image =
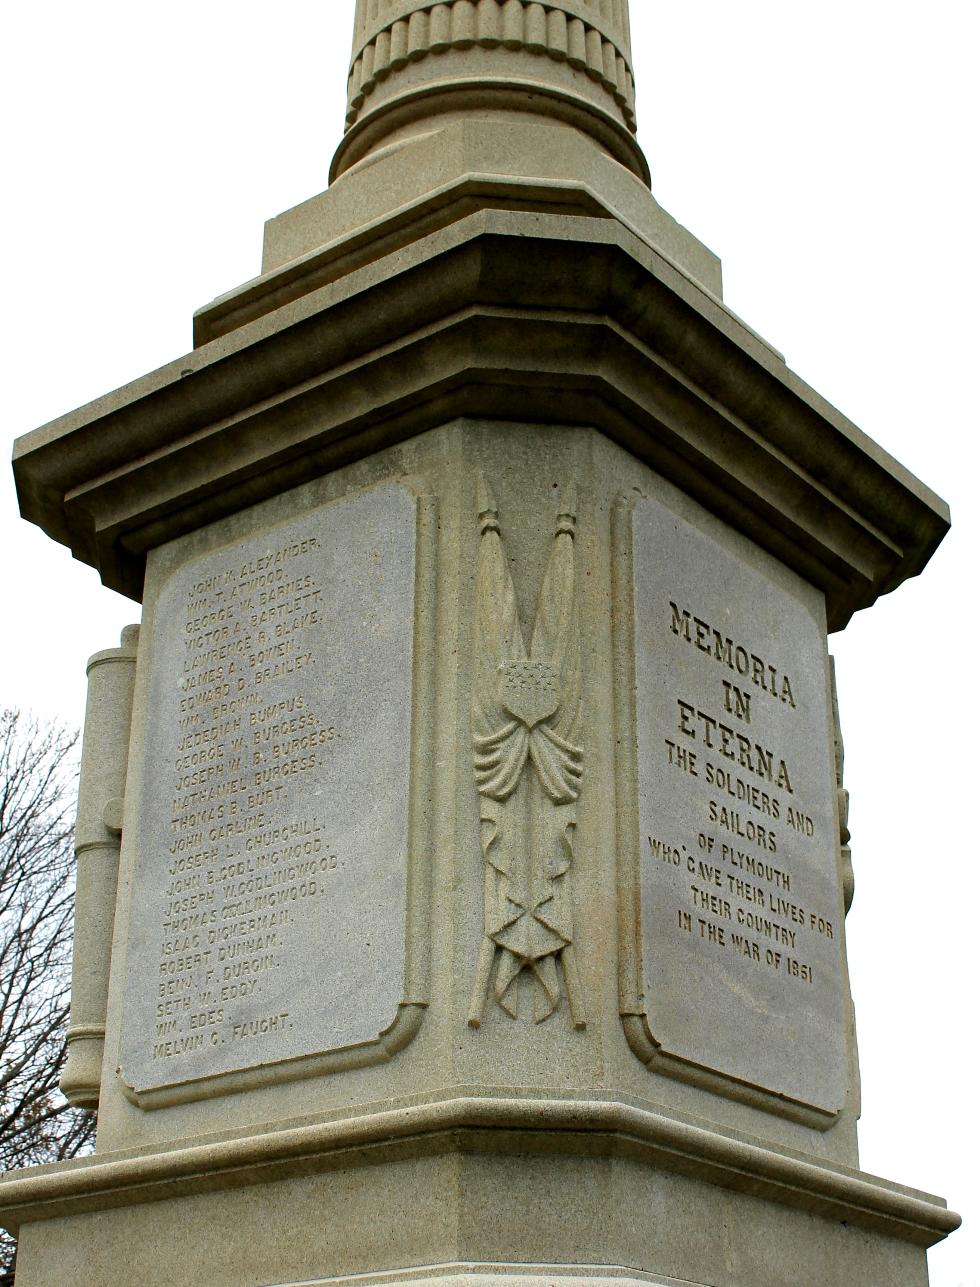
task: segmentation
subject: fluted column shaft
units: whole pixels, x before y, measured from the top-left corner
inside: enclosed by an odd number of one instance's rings
[[[635,95],[630,53],[628,1],[624,0],[433,0],[358,0],[348,96],[347,133],[334,165],[335,177],[420,119],[467,111],[518,110],[564,121],[586,132],[646,180],[646,164],[635,142]]]

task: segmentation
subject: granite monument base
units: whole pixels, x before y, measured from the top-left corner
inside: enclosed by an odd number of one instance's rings
[[[249,1136],[196,1142],[174,1150],[107,1154],[25,1175],[7,1193],[19,1214],[23,1265],[17,1287],[124,1287],[309,1287],[319,1283],[508,1284],[546,1287],[636,1283],[714,1287],[926,1287],[926,1249],[956,1222],[939,1200],[851,1170],[766,1150],[760,1144],[665,1118],[637,1105],[568,1100],[482,1098],[470,1095]]]
[[[700,1284],[704,1287],[926,1287],[926,1249],[959,1223],[940,1200],[862,1174],[857,1168],[858,1081],[844,939],[848,881],[826,613],[848,611],[760,543],[754,523],[740,530],[593,427],[461,417],[199,527],[152,550],[147,562],[112,940],[96,1156],[3,1179],[0,1214],[20,1235],[19,1287],[285,1287],[374,1276],[389,1281],[474,1277]]]

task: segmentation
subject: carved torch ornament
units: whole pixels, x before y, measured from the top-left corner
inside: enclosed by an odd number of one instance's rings
[[[518,617],[513,583],[502,540],[497,505],[484,479],[479,479],[480,543],[477,592],[472,723],[475,777],[480,799],[481,846],[485,867],[484,934],[469,1015],[470,1026],[480,1027],[489,990],[506,1013],[518,1018],[521,976],[526,970],[532,988],[535,1020],[541,1023],[553,1014],[560,1003],[562,975],[574,1027],[585,1027],[573,942],[573,918],[569,872],[573,862],[577,804],[583,772],[583,749],[578,743],[582,690],[574,544],[576,522],[574,492],[563,497],[528,654]]]

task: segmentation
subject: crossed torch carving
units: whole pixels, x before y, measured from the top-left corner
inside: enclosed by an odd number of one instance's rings
[[[533,987],[535,1020],[540,1023],[552,1015],[560,1003],[559,971],[563,975],[573,1026],[585,1027],[573,941],[573,913],[568,874],[573,862],[577,804],[583,772],[583,750],[577,743],[582,697],[579,631],[576,606],[574,537],[576,525],[574,492],[563,497],[528,654],[518,617],[513,583],[501,536],[497,505],[485,481],[480,479],[480,535],[472,721],[475,778],[480,796],[481,844],[485,866],[484,933],[469,1015],[470,1026],[480,1027],[490,983],[497,1003],[514,1018],[518,1018],[520,977],[526,970]]]

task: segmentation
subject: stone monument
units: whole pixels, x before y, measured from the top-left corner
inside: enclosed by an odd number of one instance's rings
[[[141,628],[92,660],[79,809],[75,970],[65,1094],[100,1114],[95,1156],[4,1178],[1,1217],[20,1237],[19,1287],[276,1287],[351,1282],[687,1283],[713,1287],[923,1287],[927,1248],[958,1225],[942,1201],[858,1170],[859,1075],[844,939],[852,886],[841,736],[826,635],[922,569],[949,527],[946,506],[788,369],[780,355],[724,306],[719,260],[656,204],[636,140],[627,0],[357,0],[347,123],[327,191],[267,224],[262,275],[198,312],[193,353],[17,442],[14,465],[23,513],[144,607]]]

